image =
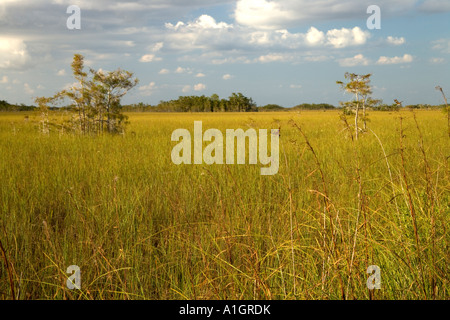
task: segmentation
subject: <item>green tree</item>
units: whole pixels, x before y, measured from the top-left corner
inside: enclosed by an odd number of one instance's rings
[[[37,98],[36,101],[39,105],[55,104],[59,100],[69,99],[72,104],[68,109],[73,112],[72,121],[72,127],[83,134],[98,133],[108,132],[109,133],[119,133],[123,131],[126,123],[127,117],[121,113],[121,107],[120,103],[121,99],[126,93],[137,85],[139,80],[133,76],[133,73],[119,69],[109,72],[97,71],[91,68],[88,74],[84,69],[84,57],[79,54],[75,54],[71,65],[74,77],[78,81],[69,89],[60,91],[50,98]]]
[[[340,81],[335,82],[345,91],[354,95],[354,100],[344,105],[348,108],[353,108],[355,112],[355,126],[356,140],[359,136],[359,113],[362,108],[363,112],[364,130],[367,128],[366,123],[366,108],[368,99],[372,93],[370,84],[370,80],[371,74],[363,75],[359,75],[352,73],[347,72],[345,76],[347,83]]]
[[[256,105],[251,98],[246,97],[241,93],[232,93],[232,94],[229,98],[229,105],[230,111],[241,112],[249,112],[256,108]]]
[[[113,133],[119,132],[123,129],[122,124],[128,118],[122,114],[120,109],[121,107],[120,102],[122,98],[127,92],[133,88],[139,83],[138,79],[134,78],[133,73],[119,69],[114,71],[105,73],[101,71],[90,70],[93,77],[89,93],[95,100],[95,112],[98,116],[98,119],[101,123],[100,127],[103,132],[104,128],[104,123],[106,120],[106,128],[108,132]]]

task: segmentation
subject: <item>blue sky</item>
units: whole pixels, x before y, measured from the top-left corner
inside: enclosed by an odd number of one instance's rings
[[[0,99],[15,103],[31,104],[35,96],[48,96],[73,84],[70,65],[74,53],[85,55],[86,65],[95,69],[113,70],[119,67],[132,72],[140,79],[140,84],[124,98],[123,103],[145,102],[155,105],[161,100],[175,99],[182,95],[211,95],[216,93],[224,99],[236,91],[252,98],[259,105],[274,103],[289,107],[305,102],[324,102],[336,105],[350,98],[342,93],[335,82],[344,79],[345,71],[373,75],[374,96],[391,105],[396,98],[406,104],[421,103],[440,104],[443,100],[435,88],[439,84],[450,94],[450,0],[379,0],[272,0],[128,0],[113,1],[63,0],[0,0]],[[66,22],[70,15],[65,12],[69,5],[78,5],[81,10],[81,30],[67,30]],[[381,30],[367,29],[368,5],[378,5],[381,10]]]

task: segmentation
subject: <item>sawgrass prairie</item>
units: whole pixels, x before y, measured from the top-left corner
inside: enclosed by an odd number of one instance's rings
[[[69,133],[55,125],[47,135],[39,131],[39,113],[0,113],[0,239],[3,246],[0,267],[0,299],[236,299],[449,299],[449,141],[446,115],[438,111],[370,112],[367,132],[354,139],[354,128],[348,127],[337,112],[305,112],[271,113],[129,113],[129,124],[125,135],[80,136]],[[280,165],[278,175],[260,176],[261,165],[173,165],[170,152],[177,143],[170,140],[172,132],[181,127],[193,131],[194,121],[202,121],[204,130],[215,127],[225,133],[226,129],[280,129]],[[73,264],[80,268],[81,290],[68,290],[66,269]],[[379,266],[381,283],[380,289],[368,290],[368,266]],[[56,112],[49,116],[56,123],[63,120],[65,114]]]

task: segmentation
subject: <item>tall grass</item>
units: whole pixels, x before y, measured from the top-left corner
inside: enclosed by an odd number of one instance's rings
[[[21,114],[0,114],[0,240],[3,248],[0,263],[0,299],[410,299],[448,299],[449,289],[449,141],[444,117],[438,112],[421,111],[417,113],[371,113],[369,131],[361,135],[358,141],[351,139],[352,129],[341,120],[337,112],[270,113],[258,114],[129,114],[131,123],[125,136],[76,136],[57,130],[47,135],[39,132],[39,117],[30,114],[28,120]],[[268,129],[281,127],[280,148],[280,170],[277,176],[261,176],[258,165],[176,166],[171,162],[171,133],[178,128],[193,130],[194,120],[203,120],[203,129],[261,128]],[[368,291],[366,284],[370,264],[381,267],[382,290]],[[81,290],[68,290],[66,268],[77,264],[81,270]]]

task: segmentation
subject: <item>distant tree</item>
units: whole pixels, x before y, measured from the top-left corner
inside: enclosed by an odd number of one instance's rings
[[[219,95],[215,94],[214,94],[210,97],[211,107],[211,112],[219,112],[220,110],[220,99]]]
[[[275,104],[269,104],[258,108],[258,111],[285,111],[286,109],[279,105]]]
[[[336,108],[332,105],[324,103],[317,104],[313,104],[303,103],[292,108],[292,109],[309,110],[317,110],[334,109]]]
[[[352,107],[355,112],[355,126],[356,140],[359,136],[359,112],[362,107],[364,115],[363,113],[364,128],[366,128],[366,111],[367,101],[372,92],[370,84],[370,80],[371,74],[363,75],[359,75],[352,73],[347,72],[345,76],[347,83],[340,81],[335,82],[345,91],[354,95],[354,100],[350,103],[345,106],[348,107]]]
[[[244,112],[249,112],[256,108],[256,105],[251,98],[246,97],[241,93],[232,93],[232,94],[229,98],[229,106],[231,109],[231,111]]]

